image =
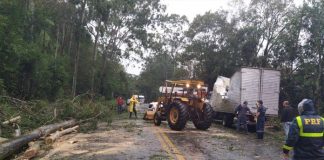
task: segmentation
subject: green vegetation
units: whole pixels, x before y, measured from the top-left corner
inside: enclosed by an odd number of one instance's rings
[[[145,65],[145,69],[140,76],[139,86],[141,86],[141,92],[148,93],[153,96],[156,96],[158,86],[162,86],[164,79],[179,79],[184,77],[195,79],[201,79],[205,81],[211,89],[218,75],[230,77],[238,69],[243,66],[250,67],[259,67],[276,69],[281,71],[280,103],[284,100],[289,100],[294,108],[304,98],[310,98],[314,100],[319,111],[323,111],[324,89],[323,71],[324,55],[324,2],[306,0],[304,4],[300,6],[296,6],[294,1],[278,0],[261,1],[259,0],[252,0],[250,4],[238,1],[233,2],[235,10],[219,10],[215,12],[206,12],[205,14],[196,16],[191,24],[180,20],[172,21],[172,17],[166,24],[166,28],[161,27],[164,32],[163,36],[155,37],[152,54]],[[188,29],[171,28],[172,24],[176,26],[188,26]],[[154,53],[159,53],[159,57]],[[177,65],[172,65],[175,61]],[[156,91],[151,89],[156,87]]]
[[[0,55],[1,59],[0,64],[0,91],[4,94],[24,100],[42,99],[46,99],[52,102],[59,98],[71,97],[88,92],[94,95],[98,95],[110,99],[119,94],[130,95],[134,88],[129,83],[129,78],[131,75],[126,74],[123,67],[120,63],[121,58],[127,58],[132,54],[142,54],[134,48],[140,49],[145,46],[147,34],[146,27],[150,26],[153,17],[160,7],[155,0],[146,1],[140,0],[135,1],[121,0],[115,0],[111,1],[101,0],[96,1],[88,0],[74,0],[64,1],[50,0],[46,1],[40,0],[32,0],[22,2],[18,0],[0,0]]]
[[[126,0],[114,0],[110,1],[102,0],[70,0],[66,1],[48,0],[30,0],[26,1],[14,0],[0,0],[0,111],[5,114],[0,116],[0,122],[17,115],[22,117],[20,125],[22,131],[26,132],[42,125],[62,120],[74,118],[79,120],[93,117],[100,113],[99,119],[109,122],[112,122],[114,97],[118,95],[129,96],[136,90],[134,81],[138,78],[126,73],[120,59],[127,58],[132,54],[142,55],[140,49],[146,46],[147,28],[153,23],[154,15],[160,11],[161,7],[156,0],[145,1],[141,0],[132,1]],[[3,126],[2,132],[5,137],[10,137],[15,127]],[[86,128],[96,126],[95,121]]]
[[[63,1],[52,0],[0,0],[0,96],[0,109],[4,114],[0,119],[21,115],[23,119],[21,126],[24,132],[40,125],[70,118],[84,119],[92,117],[99,113],[104,112],[100,117],[111,123],[113,114],[109,108],[111,101],[117,95],[128,97],[133,93],[144,94],[148,101],[153,100],[159,95],[158,88],[167,79],[203,79],[211,89],[217,76],[230,76],[241,66],[271,68],[281,71],[280,101],[287,100],[291,101],[294,108],[302,98],[309,98],[314,99],[319,111],[323,111],[324,89],[323,71],[324,55],[324,2],[306,0],[302,6],[295,6],[293,1],[281,0],[271,0],[267,1],[253,0],[248,5],[235,0],[235,12],[222,10],[198,15],[190,23],[185,16],[164,13],[166,8],[159,0],[70,0]],[[122,63],[124,59],[134,62],[143,63],[143,72],[138,76],[127,74]],[[3,133],[7,135],[12,131],[8,130]],[[53,118],[55,109],[58,114]]]

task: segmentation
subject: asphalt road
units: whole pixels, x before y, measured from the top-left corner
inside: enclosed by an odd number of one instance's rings
[[[182,131],[173,131],[168,127],[167,122],[163,122],[160,127],[154,126],[153,121],[146,121],[142,120],[143,113],[146,109],[147,105],[141,105],[138,109],[139,113],[138,118],[127,119],[129,114],[125,113],[112,122],[112,124],[100,123],[97,130],[87,133],[76,133],[67,135],[63,137],[41,156],[41,159],[114,159],[121,160],[146,159],[151,160],[172,159],[185,160],[183,159],[194,160],[206,159],[217,160],[279,160],[281,156],[281,148],[283,141],[283,133],[279,132],[267,132],[264,140],[259,140],[255,139],[255,134],[252,133],[246,134],[237,133],[234,129],[224,127],[219,124],[214,124],[206,131],[201,131],[196,129],[191,122],[187,123],[186,128]]]

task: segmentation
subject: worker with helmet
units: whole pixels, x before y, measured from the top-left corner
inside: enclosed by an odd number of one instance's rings
[[[290,127],[287,139],[285,144],[283,147],[284,158],[287,159],[289,158],[289,151],[293,150],[293,160],[324,160],[324,148],[323,150],[324,142],[323,138],[324,124],[324,119],[315,112],[314,104],[312,100],[308,99],[303,99],[298,105],[298,111],[300,115],[294,119]]]
[[[137,115],[136,106],[139,102],[136,97],[137,96],[133,95],[130,100],[129,107],[129,114],[130,112],[129,117],[130,119],[132,116],[133,111],[135,115],[136,120],[137,119]]]

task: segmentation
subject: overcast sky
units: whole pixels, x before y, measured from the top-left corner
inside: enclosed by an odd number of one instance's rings
[[[220,9],[224,9],[226,10],[230,8],[231,8],[231,0],[161,0],[161,3],[166,5],[167,6],[166,11],[168,13],[173,13],[187,16],[188,19],[191,23],[197,14],[203,15],[205,12],[212,11],[212,12]],[[126,60],[121,61],[124,65],[127,73],[138,75],[140,74],[141,70],[141,63],[135,62],[137,63],[133,63]],[[294,0],[297,5],[301,5],[303,0],[302,0]],[[241,0],[242,1],[249,3],[250,0]],[[240,1],[240,0],[236,0],[236,1]]]
[[[228,3],[231,1],[229,0],[161,0],[161,3],[166,5],[167,7],[166,13],[175,13],[181,15],[186,15],[189,21],[191,22],[197,14],[203,15],[205,12],[210,11],[215,11],[222,8],[223,9],[227,9],[228,7]]]

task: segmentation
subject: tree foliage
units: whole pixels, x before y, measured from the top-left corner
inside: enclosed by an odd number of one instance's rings
[[[273,68],[281,71],[281,93],[280,97],[281,101],[286,99],[291,100],[295,106],[302,98],[310,98],[316,100],[316,105],[322,109],[323,89],[323,49],[324,45],[323,26],[323,1],[307,1],[302,6],[296,7],[293,1],[280,0],[260,1],[253,1],[246,7],[241,7],[241,10],[235,14],[231,14],[227,11],[206,12],[204,15],[197,16],[190,25],[186,35],[189,39],[189,43],[182,55],[183,61],[194,60],[198,62],[196,65],[197,78],[201,78],[207,82],[211,88],[217,76],[230,76],[239,68],[243,66]]]
[[[13,0],[0,0],[0,93],[23,99],[45,99],[54,100],[58,98],[88,92],[93,95],[98,94],[111,98],[115,94],[129,95],[133,93],[142,93],[151,100],[158,96],[158,87],[167,79],[203,79],[211,89],[217,77],[221,75],[229,77],[239,68],[243,66],[252,67],[262,67],[276,69],[281,71],[281,82],[280,101],[288,99],[295,105],[303,98],[311,98],[315,100],[318,107],[323,110],[322,102],[324,98],[323,76],[324,28],[324,1],[308,0],[301,6],[296,6],[293,0],[251,0],[248,5],[239,4],[239,10],[218,10],[214,12],[209,11],[202,15],[197,15],[191,23],[185,16],[164,13],[166,8],[159,0],[70,0],[65,1],[53,0],[29,0],[25,1]],[[136,62],[140,59],[144,61],[143,71],[139,77],[128,75],[119,61],[124,58]]]
[[[99,94],[110,98],[115,94],[131,92],[128,87],[128,76],[123,67],[119,62],[120,58],[127,57],[131,54],[137,54],[142,55],[140,48],[146,47],[147,33],[146,28],[151,25],[159,12],[162,11],[158,0],[138,0],[134,1],[124,0],[71,0],[65,1],[49,0],[45,1],[39,0],[30,0],[26,1],[12,0],[0,0],[0,55],[1,59],[0,64],[0,89],[2,93],[23,99],[46,99],[53,100],[68,95],[74,95],[90,91],[94,94]]]

